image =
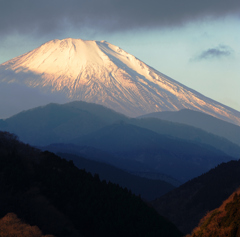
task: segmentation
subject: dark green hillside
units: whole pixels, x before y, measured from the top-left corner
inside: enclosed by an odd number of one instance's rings
[[[31,225],[36,225],[45,234],[51,234],[57,236],[129,236],[161,236],[168,237],[181,236],[181,233],[169,222],[159,215],[139,198],[126,189],[122,189],[117,185],[100,181],[98,175],[93,176],[85,171],[75,167],[71,161],[69,162],[49,152],[42,152],[22,143],[18,142],[15,136],[8,133],[0,132],[0,218],[4,217],[7,213],[11,212],[15,213],[18,217]]]
[[[152,202],[153,205],[158,212],[170,220],[181,230],[185,233],[191,233],[192,229],[197,226],[200,220],[207,212],[212,210],[220,206],[224,200],[226,200],[240,185],[240,160],[239,160],[220,164],[220,165],[206,173],[198,177],[191,180],[161,197]]]
[[[214,236],[223,237],[227,236],[228,237],[239,237],[240,235],[240,192],[239,190],[235,192],[220,206],[220,207],[208,213],[200,222],[198,227],[194,229],[191,235],[187,235],[187,237],[209,237]]]

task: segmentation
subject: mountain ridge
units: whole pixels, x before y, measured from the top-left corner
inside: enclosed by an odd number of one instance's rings
[[[190,140],[193,142],[200,142],[214,147],[233,157],[239,158],[240,151],[240,147],[234,144],[223,137],[219,137],[215,135],[197,128],[187,125],[161,120],[157,118],[145,118],[139,119],[129,118],[110,109],[101,105],[79,101],[75,101],[64,104],[51,103],[45,106],[38,107],[25,111],[23,111],[5,120],[0,120],[0,129],[12,132],[18,135],[20,139],[32,145],[47,145],[53,143],[71,142],[72,140],[96,131],[106,126],[115,123],[123,122],[147,129],[159,134],[186,140]],[[35,135],[37,132],[38,136]]]
[[[120,48],[105,41],[86,41],[79,39],[74,39],[69,38],[62,40],[52,40],[29,52],[21,56],[19,56],[0,65],[0,83],[18,83],[23,84],[31,88],[39,88],[42,92],[49,93],[63,93],[67,100],[83,100],[87,102],[92,102],[104,105],[117,111],[133,117],[139,116],[147,113],[161,111],[174,111],[186,108],[201,111],[230,122],[240,125],[240,112],[223,105],[211,99],[206,97],[159,72]]]
[[[177,123],[183,124],[195,127],[219,136],[227,138],[230,141],[238,145],[240,145],[240,127],[234,124],[218,119],[217,118],[207,114],[200,112],[187,109],[182,109],[184,110],[176,111],[171,111],[157,112],[149,114],[148,114],[138,117],[139,119],[144,118],[154,118],[172,122]]]
[[[64,143],[67,145],[73,143],[80,147],[85,146],[89,148],[87,152],[89,156],[96,155],[97,159],[106,161],[116,166],[132,172],[146,172],[153,171],[163,173],[174,177],[182,182],[201,174],[220,163],[226,161],[239,158],[240,151],[240,147],[223,138],[208,133],[196,128],[157,119],[131,119],[99,105],[89,104],[86,102],[72,102],[63,105],[55,104],[51,104],[21,113],[3,121],[0,120],[0,129],[15,133],[21,140],[32,145],[38,146],[42,146],[59,143]],[[185,163],[185,165],[180,171],[179,167]]]

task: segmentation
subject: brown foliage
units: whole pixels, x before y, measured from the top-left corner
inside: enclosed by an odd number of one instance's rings
[[[220,207],[210,212],[200,221],[199,226],[194,229],[191,235],[187,235],[186,237],[208,237],[212,236],[225,237],[239,237],[240,235],[240,207],[239,209],[240,201],[240,189],[235,192],[226,200],[223,203]]]
[[[159,213],[167,218],[171,221],[184,233],[191,233],[194,227],[198,225],[202,217],[205,216],[208,211],[213,210],[219,207],[240,185],[240,160],[236,161],[234,160],[229,162],[220,164],[220,165],[206,173],[198,177],[191,180],[156,200],[152,203]]]
[[[52,235],[43,235],[40,229],[36,226],[30,226],[30,225],[25,223],[17,217],[17,215],[13,213],[8,213],[1,219],[0,220],[0,236],[3,237],[27,237],[25,236],[32,237],[55,237]]]

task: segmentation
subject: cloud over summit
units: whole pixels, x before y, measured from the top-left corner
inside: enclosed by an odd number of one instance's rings
[[[98,31],[119,31],[146,28],[154,28],[168,26],[177,26],[187,22],[201,19],[206,16],[215,17],[225,16],[231,14],[236,14],[240,15],[240,2],[235,0],[224,1],[212,0],[193,1],[187,0],[175,1],[177,0],[150,0],[146,1],[140,0],[90,0],[86,1],[80,0],[44,0],[40,1],[24,0],[9,0],[0,2],[0,35],[4,36],[15,32],[20,33],[49,34],[53,32],[64,30],[69,27],[73,27],[81,30],[81,28],[91,28]]]

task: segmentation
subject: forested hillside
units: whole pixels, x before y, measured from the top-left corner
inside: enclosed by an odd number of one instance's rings
[[[225,199],[226,200],[240,185],[240,160],[236,161],[232,161],[225,163],[223,163],[212,169],[208,172],[198,177],[191,180],[156,200],[152,203],[159,213],[164,216],[170,220],[182,231],[187,234],[191,232],[198,224],[201,219],[207,212],[219,207]]]
[[[0,218],[4,217],[8,213],[15,213],[22,220],[31,225],[37,225],[43,234],[51,234],[57,236],[119,236],[161,236],[168,237],[181,236],[181,234],[174,225],[157,214],[157,212],[146,204],[138,197],[133,194],[129,190],[120,188],[118,185],[101,181],[97,175],[93,176],[91,174],[77,168],[73,164],[73,162],[62,159],[50,152],[42,152],[18,141],[16,136],[5,132],[0,132]]]
[[[223,237],[239,237],[240,235],[240,190],[239,190],[235,192],[225,201],[223,203],[220,207],[208,213],[200,222],[198,227],[194,229],[193,233],[191,235],[187,235],[187,237],[203,237],[201,236],[208,237],[214,236]]]

